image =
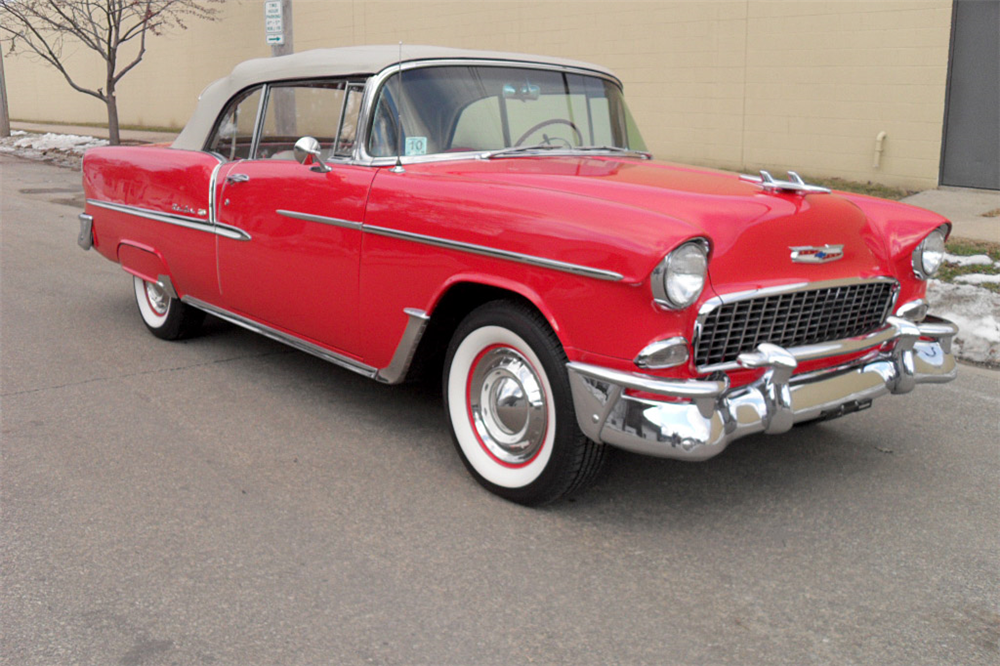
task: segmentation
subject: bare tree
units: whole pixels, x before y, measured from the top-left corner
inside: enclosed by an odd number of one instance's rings
[[[211,6],[225,0],[0,0],[0,39],[10,43],[9,51],[14,54],[20,49],[36,55],[59,71],[73,89],[101,100],[107,107],[110,141],[114,146],[120,143],[116,88],[122,78],[140,63],[145,54],[147,36],[161,34],[172,29],[186,29],[188,20],[201,19],[214,20],[219,9]],[[102,87],[88,87],[84,78],[68,71],[66,52],[71,53],[77,49],[65,49],[71,45],[80,45],[99,54],[106,64],[105,78]]]

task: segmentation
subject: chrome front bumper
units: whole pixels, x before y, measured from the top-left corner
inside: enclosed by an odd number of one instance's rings
[[[869,407],[874,397],[910,392],[917,383],[945,383],[955,378],[957,370],[950,344],[958,329],[952,322],[931,316],[919,324],[897,317],[889,317],[885,326],[866,336],[837,342],[786,349],[767,343],[739,356],[738,364],[747,369],[764,369],[763,375],[751,384],[731,389],[728,380],[671,380],[574,362],[567,365],[578,423],[588,438],[631,451],[659,457],[704,460],[718,454],[734,439],[760,432],[775,434],[788,431],[794,423],[838,416]],[[792,376],[799,362],[847,354],[868,349],[869,353],[847,364]],[[663,399],[642,398],[626,394],[626,388]]]

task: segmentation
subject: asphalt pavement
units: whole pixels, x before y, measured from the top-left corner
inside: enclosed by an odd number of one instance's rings
[[[452,448],[438,394],[428,388],[378,384],[214,319],[200,338],[176,344],[148,334],[136,313],[129,275],[94,252],[83,252],[75,244],[82,198],[78,172],[0,155],[0,439],[0,662],[6,665],[139,664],[996,664],[1000,658],[1000,520],[1000,373],[964,365],[956,382],[881,399],[868,411],[779,436],[747,437],[710,462],[695,464],[620,454],[599,484],[573,501],[528,510],[487,494],[468,477]]]

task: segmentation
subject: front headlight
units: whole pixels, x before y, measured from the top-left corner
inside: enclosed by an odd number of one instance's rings
[[[930,233],[915,249],[912,256],[912,264],[915,275],[919,278],[925,280],[934,276],[942,264],[945,252],[945,239],[947,232],[947,226],[942,225]]]
[[[682,244],[663,259],[653,272],[651,279],[651,285],[655,302],[662,306],[672,309],[683,309],[694,303],[702,292],[706,281],[708,248],[707,242],[699,239]]]

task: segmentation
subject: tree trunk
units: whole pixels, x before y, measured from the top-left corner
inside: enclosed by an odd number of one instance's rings
[[[119,124],[116,96],[113,87],[108,92],[106,101],[108,117],[108,121],[109,141],[111,145],[120,145]]]

